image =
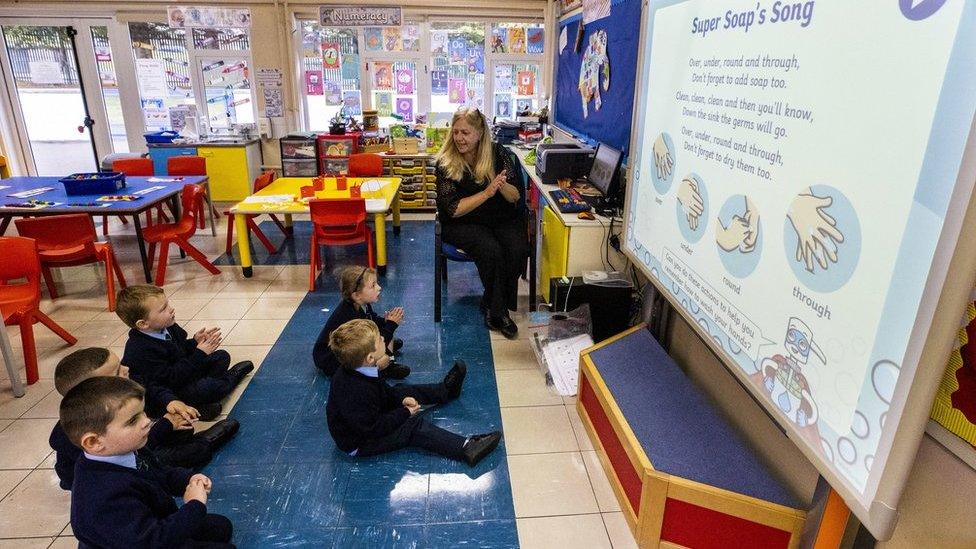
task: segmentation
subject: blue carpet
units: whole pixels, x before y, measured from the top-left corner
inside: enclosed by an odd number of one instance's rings
[[[518,547],[518,541],[504,444],[475,468],[418,450],[406,450],[382,456],[354,459],[337,450],[327,430],[324,411],[330,380],[318,374],[311,360],[311,346],[339,297],[336,280],[328,274],[336,265],[365,263],[364,246],[323,249],[326,268],[315,293],[308,293],[233,410],[242,425],[239,435],[220,451],[205,471],[215,482],[208,509],[228,516],[235,525],[235,543],[240,547]],[[406,340],[402,361],[414,370],[406,382],[427,383],[441,379],[456,358],[464,358],[469,368],[461,398],[428,412],[430,419],[442,427],[466,434],[502,429],[489,336],[478,311],[481,287],[473,264],[451,264],[441,324],[433,323],[433,223],[404,221],[402,234],[396,237],[388,230],[388,271],[380,280],[383,291],[377,311],[403,304],[407,315],[396,335]],[[299,223],[279,254],[269,256],[259,244],[253,264],[307,264],[309,223]],[[261,227],[277,244],[282,237],[269,221]],[[225,256],[218,263],[234,264],[234,258]]]

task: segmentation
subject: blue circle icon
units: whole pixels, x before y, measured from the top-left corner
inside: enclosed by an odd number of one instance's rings
[[[807,287],[815,291],[826,293],[839,289],[850,279],[858,263],[862,245],[859,221],[855,209],[845,195],[835,188],[827,185],[815,185],[801,192],[793,200],[783,226],[783,238],[787,260],[796,277]]]
[[[649,152],[651,156],[651,161],[648,168],[650,172],[655,188],[659,194],[665,194],[669,190],[673,180],[676,160],[676,150],[668,132],[662,132],[655,141]]]
[[[906,18],[910,20],[917,21],[925,19],[931,16],[945,4],[946,0],[899,0],[899,9]]]
[[[758,211],[745,195],[734,195],[725,202],[718,215],[718,223],[715,227],[717,246],[720,260],[730,274],[738,278],[744,278],[754,271],[761,257],[763,240],[761,220]]]
[[[700,177],[694,173],[690,173],[682,179],[678,189],[678,195],[676,199],[676,213],[679,230],[687,242],[692,243],[698,242],[704,234],[708,219],[708,197],[707,190]]]

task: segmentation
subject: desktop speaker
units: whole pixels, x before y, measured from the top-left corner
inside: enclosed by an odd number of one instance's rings
[[[553,311],[570,311],[585,303],[589,304],[593,330],[593,340],[597,342],[622,332],[630,326],[631,308],[633,297],[633,287],[602,286],[584,283],[582,276],[569,278],[555,277],[550,279],[550,296]]]

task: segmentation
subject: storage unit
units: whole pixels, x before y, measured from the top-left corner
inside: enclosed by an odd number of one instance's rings
[[[154,174],[159,175],[165,175],[168,173],[167,168],[168,158],[176,156],[194,156],[198,155],[196,146],[160,146],[160,144],[148,144],[149,154],[153,162]]]
[[[401,181],[400,193],[401,207],[418,210],[431,210],[436,208],[436,179],[434,175],[434,165],[433,156],[425,154],[397,154],[395,155],[384,155],[384,175],[400,177]]]
[[[348,171],[349,156],[358,152],[359,132],[341,135],[321,134],[317,137],[319,165],[319,174],[326,175],[346,175]]]
[[[175,144],[148,144],[150,157],[153,161],[155,175],[167,175],[167,159],[174,156],[202,156],[206,161],[211,197],[213,201],[240,201],[250,195],[253,182],[260,173],[262,160],[259,139],[225,138],[218,137],[193,143]]]
[[[317,161],[319,157],[318,148],[318,142],[314,133],[302,133],[298,134],[292,134],[280,139],[280,144],[282,168],[282,175],[286,177],[313,177],[319,174]]]

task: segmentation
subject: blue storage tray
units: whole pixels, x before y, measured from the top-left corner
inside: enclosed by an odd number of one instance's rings
[[[58,180],[64,185],[66,195],[84,195],[111,194],[115,193],[126,186],[124,174],[119,172],[102,172],[100,173],[77,173]]]
[[[147,143],[172,143],[174,139],[180,137],[180,133],[173,131],[159,131],[155,132],[150,132],[144,133],[144,137]]]

